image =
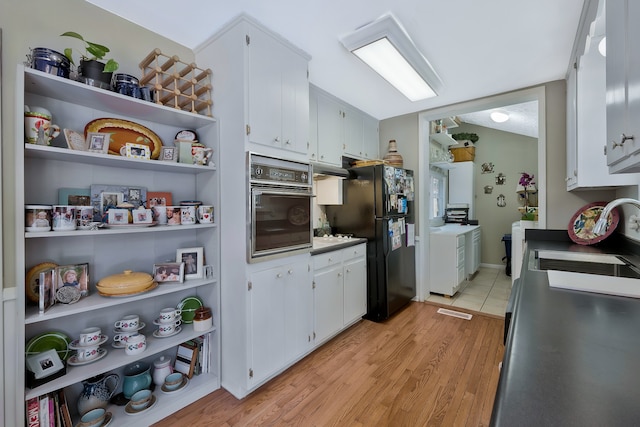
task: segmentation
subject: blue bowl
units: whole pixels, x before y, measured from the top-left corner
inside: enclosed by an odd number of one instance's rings
[[[35,69],[64,78],[69,78],[70,70],[70,60],[63,54],[52,49],[39,47],[32,49],[30,57],[30,66]]]

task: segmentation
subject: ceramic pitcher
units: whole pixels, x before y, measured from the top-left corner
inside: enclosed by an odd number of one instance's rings
[[[119,383],[120,377],[116,374],[111,374],[106,376],[102,374],[83,381],[83,389],[78,399],[77,404],[78,413],[82,415],[91,410],[97,408],[106,408]],[[110,381],[114,384],[110,387],[106,384]]]

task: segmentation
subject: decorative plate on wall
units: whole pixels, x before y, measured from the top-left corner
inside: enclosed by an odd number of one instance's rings
[[[593,228],[600,215],[601,212],[607,204],[607,202],[593,202],[582,207],[573,215],[568,225],[568,234],[572,241],[578,244],[585,245],[589,245],[597,243],[609,237],[616,230],[619,220],[619,212],[614,208],[607,219],[608,226],[604,235],[594,235]]]

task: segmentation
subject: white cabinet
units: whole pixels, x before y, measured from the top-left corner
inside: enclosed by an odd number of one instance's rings
[[[607,47],[606,70],[607,163],[611,173],[632,172],[640,172],[640,109],[640,51],[634,48],[636,42],[640,36],[640,28],[636,23],[640,16],[640,3],[632,0],[606,1],[606,23]]]
[[[481,260],[481,230],[479,227],[466,234],[465,243],[465,275],[467,279],[474,275],[478,271]]]
[[[342,155],[358,158],[373,159],[377,158],[379,150],[378,120],[347,104],[335,97],[316,87],[311,84],[310,91],[311,130],[317,132],[310,137],[311,141],[317,141],[317,146],[310,142],[309,158],[313,161],[322,162],[338,166],[342,166]]]
[[[247,132],[250,142],[302,153],[307,153],[309,131],[308,126],[309,118],[308,59],[293,51],[259,27],[248,27],[246,38],[248,54],[248,113]]]
[[[130,185],[146,187],[148,191],[170,191],[174,201],[198,199],[219,209],[219,179],[214,165],[210,167],[130,158],[24,143],[22,118],[18,113],[16,127],[16,167],[15,188],[16,278],[18,285],[18,310],[15,322],[15,336],[5,336],[5,350],[18,355],[17,366],[4,366],[5,383],[14,384],[18,394],[16,413],[22,423],[26,400],[63,387],[73,409],[82,386],[81,381],[100,374],[115,372],[121,376],[124,366],[138,360],[151,362],[161,355],[175,357],[176,345],[207,333],[211,338],[210,372],[193,377],[189,384],[189,392],[176,398],[156,391],[157,403],[154,408],[134,418],[124,413],[124,407],[108,406],[117,425],[150,425],[220,387],[220,291],[218,279],[220,272],[220,244],[218,223],[177,226],[132,227],[54,232],[25,232],[24,204],[58,205],[58,190],[62,188],[88,188],[91,184]],[[219,140],[218,122],[213,118],[185,112],[132,98],[19,66],[16,81],[16,111],[22,111],[24,104],[41,106],[51,111],[59,127],[82,131],[86,123],[97,117],[111,117],[133,121],[152,130],[169,146],[178,130],[195,129],[202,143],[214,148],[213,164],[218,164]],[[126,315],[137,313],[146,326],[142,331],[147,337],[147,349],[139,355],[126,355],[123,350],[105,344],[106,356],[90,364],[68,366],[65,375],[32,389],[25,388],[24,344],[34,337],[49,331],[60,331],[72,339],[76,339],[83,328],[98,326],[112,339],[114,322]],[[186,281],[179,285],[162,284],[153,290],[125,297],[111,298],[98,295],[95,286],[100,279],[127,269],[151,273],[155,264],[175,259],[177,248],[203,247],[207,263],[213,266],[214,276]],[[52,261],[60,265],[89,263],[89,295],[74,304],[57,304],[41,315],[37,308],[26,304],[24,288],[26,270],[45,261]],[[199,296],[214,314],[213,327],[206,332],[194,331],[191,324],[183,324],[178,335],[161,338],[154,336],[153,322],[162,308],[176,306],[182,299],[195,295]],[[5,363],[16,358],[5,356]]]
[[[313,267],[314,309],[314,321],[315,343],[319,345],[357,321],[366,313],[366,282],[366,243],[312,256]]]
[[[455,162],[453,168],[449,170],[448,191],[448,204],[460,204],[464,203],[469,205],[469,219],[475,219],[475,189],[476,167],[474,162]]]
[[[430,234],[430,276],[431,292],[442,294],[448,296],[453,296],[458,290],[461,284],[465,279],[465,235],[446,234],[438,232]]]
[[[250,357],[248,377],[248,388],[253,388],[272,376],[309,350],[311,345],[313,302],[310,267],[306,260],[292,264],[286,264],[251,273],[248,290],[250,306],[250,322],[249,339]]]

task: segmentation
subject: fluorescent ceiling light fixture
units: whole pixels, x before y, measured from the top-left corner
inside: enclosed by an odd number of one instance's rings
[[[604,57],[606,57],[606,37],[603,37],[599,43],[598,46],[598,50],[600,54]]]
[[[491,119],[495,122],[497,123],[501,123],[505,122],[509,119],[509,115],[507,113],[500,111],[495,111],[490,114]]]
[[[341,41],[345,48],[354,54],[373,69],[409,99],[415,101],[437,96],[438,91],[442,89],[442,81],[426,59],[419,51],[406,32],[391,14],[387,14],[374,21],[359,28],[352,33],[342,38]]]

